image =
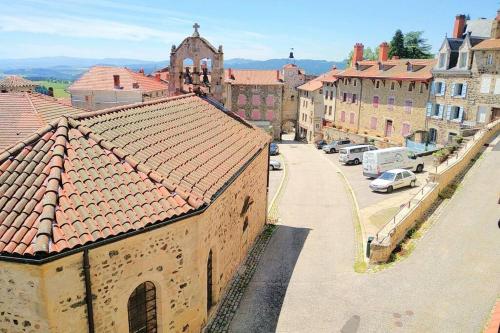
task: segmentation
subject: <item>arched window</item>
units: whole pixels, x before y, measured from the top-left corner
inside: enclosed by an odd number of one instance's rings
[[[213,286],[212,279],[212,251],[210,250],[207,262],[207,312],[212,307],[213,303],[213,294],[212,290]]]
[[[157,331],[156,295],[155,287],[152,282],[145,282],[136,287],[136,288],[129,297],[128,304],[129,333],[156,333]]]

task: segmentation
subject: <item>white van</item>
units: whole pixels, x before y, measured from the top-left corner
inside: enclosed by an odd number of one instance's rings
[[[339,162],[346,164],[352,164],[357,165],[362,162],[363,158],[363,154],[368,151],[377,150],[376,146],[370,145],[358,145],[342,148],[339,151]]]
[[[395,169],[409,169],[414,170],[417,172],[422,172],[424,168],[424,163],[422,159],[416,156],[405,147],[392,147],[394,148],[389,148],[365,152],[363,155],[363,175],[372,178],[378,177],[382,173],[388,170]]]

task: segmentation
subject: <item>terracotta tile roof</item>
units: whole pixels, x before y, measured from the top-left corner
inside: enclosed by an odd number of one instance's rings
[[[59,103],[56,99],[43,95],[35,93],[0,93],[0,152],[19,141],[24,139],[35,132],[39,128],[44,126],[53,120],[63,115],[76,114],[81,112],[81,110]]]
[[[488,39],[479,43],[471,49],[475,51],[478,50],[496,50],[500,49],[500,39]]]
[[[72,118],[61,117],[27,139],[0,154],[0,253],[4,255],[49,255],[165,221],[199,209],[211,200],[270,140],[267,134],[220,110],[200,98],[190,95],[182,96],[77,115]]]
[[[340,73],[342,71],[335,69],[332,70],[317,77],[313,79],[298,87],[299,90],[313,91],[319,89],[323,86],[323,82],[335,82],[337,79],[336,75]]]
[[[139,91],[146,92],[162,90],[168,90],[168,85],[155,79],[133,71],[127,68],[102,66],[96,66],[91,68],[80,78],[71,85],[68,89],[69,91],[88,90],[94,91],[99,90],[115,90],[114,83],[114,75],[120,75],[120,80],[121,90],[130,91]],[[134,83],[138,83],[138,88],[134,88]]]
[[[382,63],[384,70],[379,69],[379,61],[362,61],[358,62],[358,70],[354,67],[350,67],[339,73],[336,77],[353,77],[377,79],[411,80],[412,81],[426,81],[432,79],[432,75],[431,71],[436,62],[436,59],[399,59],[395,60],[389,60]],[[414,66],[413,71],[408,71],[407,66],[408,62]]]
[[[227,83],[239,85],[282,85],[282,76],[280,71],[276,70],[258,70],[236,69],[225,69],[225,82]],[[232,75],[233,79],[229,77],[230,70]],[[280,80],[277,79],[278,71]]]
[[[35,87],[38,85],[35,82],[31,81],[19,76],[8,76],[0,80],[0,89],[22,88],[26,88]]]

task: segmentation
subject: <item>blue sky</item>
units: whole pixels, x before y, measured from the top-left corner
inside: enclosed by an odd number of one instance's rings
[[[384,41],[389,41],[397,28],[406,31],[423,30],[434,51],[439,47],[445,34],[451,35],[455,14],[464,13],[474,18],[482,17],[493,18],[500,5],[499,0],[423,0],[343,1],[325,0],[307,1],[291,0],[211,1],[161,0],[141,1],[111,0],[68,0],[60,1],[38,0],[0,0],[0,58],[19,58],[49,56],[70,56],[95,58],[120,57],[149,60],[168,60],[171,45],[180,43],[184,37],[191,34],[193,22],[198,22],[201,26],[200,33],[216,46],[223,44],[226,59],[233,58],[270,59],[287,57],[289,50],[293,46],[297,58],[336,60],[344,59],[356,41],[374,47]]]

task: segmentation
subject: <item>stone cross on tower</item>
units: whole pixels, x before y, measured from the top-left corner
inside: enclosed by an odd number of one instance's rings
[[[193,25],[194,31],[192,36],[195,37],[200,37],[200,35],[198,31],[198,28],[200,28],[200,25],[197,23],[196,23]]]

